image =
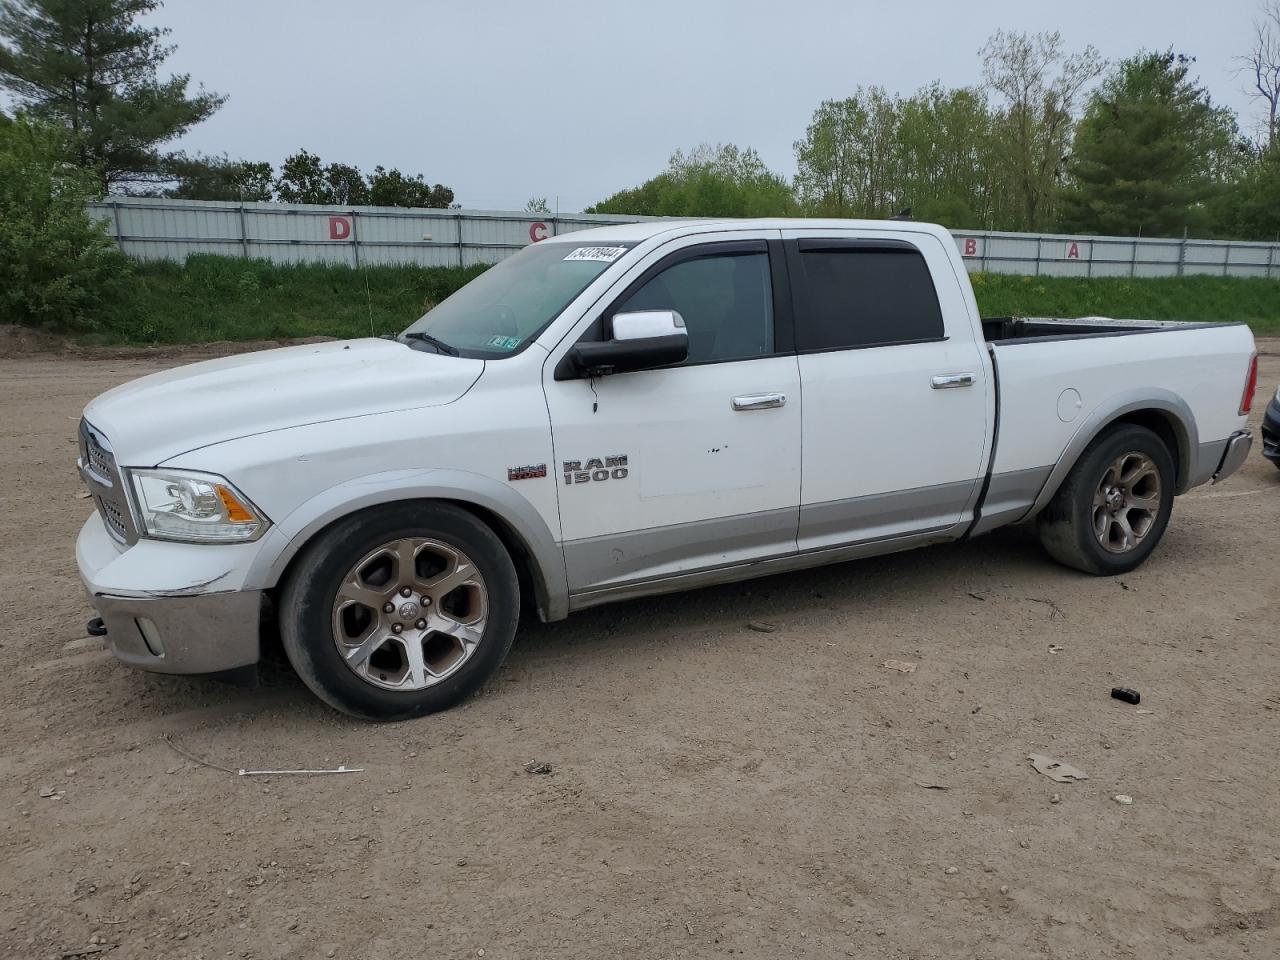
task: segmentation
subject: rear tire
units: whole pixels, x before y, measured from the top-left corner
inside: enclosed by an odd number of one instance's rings
[[[360,718],[385,721],[411,718],[448,708],[475,691],[503,663],[513,641],[521,602],[516,570],[503,544],[490,528],[469,512],[451,504],[415,501],[367,510],[339,521],[309,543],[293,567],[281,595],[279,609],[280,635],[288,658],[301,679],[322,700],[341,711]]]
[[[1170,518],[1174,496],[1175,468],[1171,453],[1156,433],[1135,424],[1121,424],[1104,432],[1089,445],[1038,519],[1041,542],[1049,554],[1060,563],[1093,575],[1108,576],[1129,572],[1142,564],[1160,542]]]

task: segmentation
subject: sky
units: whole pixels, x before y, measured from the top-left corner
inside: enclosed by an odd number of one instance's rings
[[[1256,114],[1233,59],[1248,49],[1259,0],[905,0],[870,2],[859,0],[391,0],[169,0],[150,19],[171,29],[176,50],[165,66],[231,98],[217,114],[178,142],[181,149],[279,163],[298,148],[369,170],[379,163],[449,185],[464,208],[519,209],[534,195],[569,213],[659,173],[674,150],[714,141],[754,147],[770,167],[789,177],[795,172],[793,149],[819,103],[875,83],[905,94],[937,79],[947,86],[977,85],[981,79],[980,47],[994,30],[1060,31],[1069,51],[1093,44],[1108,60],[1169,46],[1197,57],[1196,69],[1215,100],[1235,108],[1250,125]]]

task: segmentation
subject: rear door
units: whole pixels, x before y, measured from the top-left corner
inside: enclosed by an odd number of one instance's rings
[[[797,358],[791,348],[784,261],[779,231],[751,230],[683,238],[654,251],[627,276],[597,314],[584,318],[584,327],[553,350],[545,368],[544,385],[552,424],[566,565],[571,591],[580,606],[602,592],[794,552],[800,489],[801,401]],[[689,335],[689,358],[678,365],[583,380],[573,374],[564,354],[577,342],[607,337],[614,312],[673,308],[683,316]]]
[[[930,234],[890,233],[863,234],[793,230],[783,232],[793,296],[797,347],[804,400],[801,504],[798,539],[800,550],[923,534],[950,535],[970,519],[985,461],[992,405],[983,359],[954,267],[938,239]]]

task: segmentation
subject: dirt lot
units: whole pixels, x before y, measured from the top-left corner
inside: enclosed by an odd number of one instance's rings
[[[974,542],[593,611],[561,624],[526,628],[501,674],[480,696],[446,715],[382,727],[352,721],[323,707],[284,670],[258,691],[136,674],[114,663],[82,630],[91,613],[74,572],[73,538],[88,509],[73,468],[75,421],[84,402],[105,388],[177,360],[34,355],[0,361],[0,652],[8,666],[0,680],[0,956],[129,958],[694,957],[1057,958],[1274,957],[1280,954],[1280,579],[1280,472],[1256,456],[1229,483],[1180,498],[1166,541],[1143,569],[1120,580],[1091,579],[1052,565],[1026,530],[1004,531]],[[245,779],[184,760],[162,737],[222,767],[365,767],[361,775]],[[1083,783],[1055,784],[1029,767],[1030,752],[1044,752],[1088,771]],[[1265,345],[1258,411],[1280,378],[1280,340]],[[1108,699],[1117,683],[1142,691],[1140,709]],[[890,657],[919,664],[909,675],[881,667]],[[550,776],[525,773],[530,758],[552,764]],[[761,619],[779,625],[773,634],[747,629]]]

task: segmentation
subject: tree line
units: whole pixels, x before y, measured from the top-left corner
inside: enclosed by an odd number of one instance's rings
[[[694,216],[819,216],[880,218],[904,213],[955,228],[1158,236],[1194,236],[1273,240],[1280,236],[1280,0],[1267,0],[1256,22],[1254,44],[1239,63],[1266,115],[1258,135],[1246,136],[1234,111],[1215,103],[1194,74],[1194,58],[1173,50],[1145,51],[1108,65],[1093,47],[1068,53],[1058,33],[996,32],[982,49],[983,85],[955,89],[933,83],[905,97],[875,85],[820,104],[794,149],[797,173],[792,181],[768,169],[754,149],[705,144],[689,152],[677,151],[664,171],[635,188],[623,190],[588,208],[588,212]]]
[[[241,201],[278,199],[285,202],[432,207],[448,207],[455,199],[451,188],[427,182],[424,176],[378,166],[368,175],[344,162],[325,163],[304,148],[284,160],[278,174],[270,162],[237,160],[224,156],[192,156],[167,146],[223,107],[228,97],[199,88],[193,93],[189,74],[160,78],[159,68],[175,48],[163,42],[169,30],[141,25],[138,19],[161,6],[160,0],[0,0],[0,85],[17,100],[28,122],[46,123],[62,129],[67,160],[92,173],[101,191],[192,199]]]

